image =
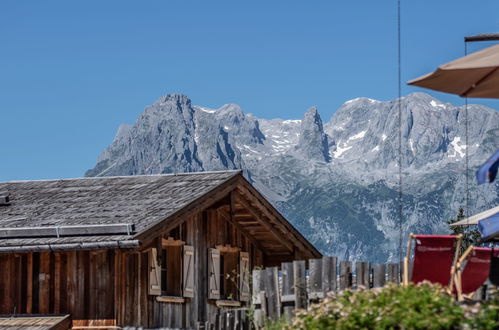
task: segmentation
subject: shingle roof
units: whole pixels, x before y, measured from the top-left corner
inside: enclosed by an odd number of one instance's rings
[[[13,181],[0,183],[0,195],[8,193],[10,205],[0,207],[0,230],[15,227],[84,226],[100,224],[134,224],[136,233],[140,233],[153,224],[165,219],[235,176],[240,175],[241,171],[225,171],[223,172],[209,172],[169,175],[153,175],[118,177],[108,177],[31,181]],[[71,244],[85,242],[121,241],[131,239],[132,235],[113,235],[60,237],[0,238],[0,247],[43,244]]]
[[[10,317],[0,317],[0,328],[6,330],[4,329],[19,330],[48,330],[57,328],[60,329],[67,329],[71,326],[71,322],[69,316],[17,316],[13,317],[9,316]]]

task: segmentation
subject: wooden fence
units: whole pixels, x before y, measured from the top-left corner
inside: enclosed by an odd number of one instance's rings
[[[283,317],[289,320],[293,315],[295,309],[306,308],[310,303],[320,301],[329,291],[337,292],[345,289],[368,288],[382,287],[388,282],[400,283],[402,276],[399,263],[379,264],[373,264],[366,262],[338,261],[336,257],[325,256],[321,259],[312,259],[307,262],[305,260],[282,263],[280,272],[276,266],[259,270],[252,270],[252,302],[254,310],[254,322],[257,327],[263,326],[266,320],[276,320]]]
[[[282,263],[280,271],[276,266],[263,269],[256,269],[252,271],[252,293],[251,308],[227,308],[217,310],[216,324],[198,324],[198,329],[209,330],[243,330],[263,327],[267,321],[277,320],[283,317],[289,321],[293,315],[295,309],[308,307],[312,303],[317,302],[324,298],[328,292],[336,292],[347,289],[382,287],[389,282],[400,283],[402,277],[400,265],[395,263],[383,264],[374,264],[367,262],[338,261],[336,257],[324,257],[320,259],[304,260]],[[142,328],[128,327],[127,330],[146,330]]]

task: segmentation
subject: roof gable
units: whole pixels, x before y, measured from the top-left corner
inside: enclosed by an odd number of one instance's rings
[[[0,183],[0,191],[9,192],[9,206],[0,206],[0,229],[16,227],[42,227],[129,224],[134,225],[134,233],[140,233],[153,224],[165,219],[234,177],[242,175],[240,171],[226,171],[222,172],[209,172],[168,175],[154,175],[71,179],[32,181],[16,181]],[[35,244],[36,239],[0,239],[0,246],[10,245]],[[68,243],[81,240],[74,237],[44,239],[41,243],[45,244]],[[99,239],[94,236],[83,239],[86,241],[124,239],[128,236],[103,236]]]

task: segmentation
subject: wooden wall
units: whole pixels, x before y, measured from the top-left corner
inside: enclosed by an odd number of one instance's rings
[[[233,248],[241,252],[249,252],[250,269],[256,266],[264,266],[264,251],[260,250],[232,224],[226,218],[227,207],[209,209],[187,219],[183,224],[169,232],[159,233],[152,243],[138,251],[101,250],[93,251],[47,252],[16,254],[0,254],[0,314],[45,314],[68,313],[72,315],[73,324],[79,326],[90,326],[107,325],[186,328],[195,328],[200,321],[202,325],[207,321],[214,324],[217,312],[215,301],[208,299],[208,249],[223,246]],[[183,303],[170,303],[157,301],[157,296],[149,295],[148,286],[149,271],[147,249],[151,246],[161,246],[161,238],[169,236],[173,232],[187,245],[194,246],[194,272],[195,294],[193,298],[185,298]]]
[[[43,252],[19,254],[0,254],[0,314],[60,314],[71,313],[73,320],[81,320],[96,319],[107,320],[114,319],[114,311],[115,299],[114,295],[115,275],[115,259],[119,258],[119,253],[112,250],[104,250],[100,251]]]
[[[214,324],[217,312],[215,301],[208,299],[208,248],[214,248],[218,246],[229,246],[237,248],[241,251],[250,253],[250,267],[263,266],[264,254],[252,244],[232,225],[219,214],[220,210],[212,209],[188,218],[180,228],[175,228],[169,232],[162,233],[158,239],[169,236],[174,234],[176,239],[181,239],[187,245],[194,246],[194,272],[195,294],[193,298],[184,298],[184,303],[173,303],[157,301],[156,296],[148,295],[147,288],[148,269],[147,264],[147,247],[144,247],[144,252],[127,252],[122,255],[124,259],[122,273],[126,275],[123,280],[125,289],[121,296],[125,297],[123,302],[118,302],[118,325],[154,327],[189,328],[196,328],[199,321],[203,324],[207,321]],[[159,242],[155,241],[149,246],[158,246]]]

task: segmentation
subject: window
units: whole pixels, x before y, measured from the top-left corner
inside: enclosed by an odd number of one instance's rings
[[[182,250],[183,244],[178,241],[173,241],[174,245],[169,245],[163,246],[161,256],[161,294],[165,296],[174,296],[178,297],[182,296]]]
[[[209,283],[209,299],[223,300],[248,301],[250,296],[249,281],[249,254],[246,252],[239,252],[238,248],[227,246],[217,246],[217,249],[209,249],[208,267]]]
[[[194,293],[194,247],[185,245],[183,241],[173,239],[171,236],[166,239],[162,239],[162,247],[159,251],[155,248],[151,248],[149,252],[149,295],[176,297],[193,297]]]
[[[221,293],[222,299],[233,300],[238,300],[238,251],[222,251],[220,260],[221,272]]]

